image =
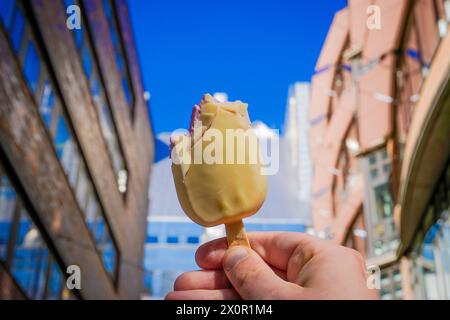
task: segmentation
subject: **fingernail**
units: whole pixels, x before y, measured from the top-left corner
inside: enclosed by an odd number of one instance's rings
[[[248,251],[247,249],[243,247],[238,246],[230,249],[228,251],[225,256],[223,264],[224,269],[227,271],[231,270],[237,264],[248,256]]]

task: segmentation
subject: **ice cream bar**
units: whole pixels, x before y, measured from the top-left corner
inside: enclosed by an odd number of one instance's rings
[[[267,178],[263,173],[260,158],[258,140],[251,128],[246,104],[240,101],[230,102],[219,102],[207,93],[198,105],[193,108],[189,133],[171,136],[171,143],[172,172],[179,201],[184,212],[195,222],[206,227],[225,224],[229,245],[241,244],[249,246],[243,226],[242,219],[256,213],[263,204],[267,190]]]

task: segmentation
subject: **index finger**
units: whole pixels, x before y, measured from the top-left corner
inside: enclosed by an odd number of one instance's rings
[[[249,232],[248,236],[252,249],[258,253],[268,264],[283,271],[287,270],[289,259],[296,253],[298,254],[297,263],[303,264],[325,247],[327,242],[310,235],[304,233],[294,232]],[[222,263],[223,257],[228,247],[226,238],[220,238],[201,245],[196,252],[196,262],[201,268],[208,269],[217,269],[222,268]]]

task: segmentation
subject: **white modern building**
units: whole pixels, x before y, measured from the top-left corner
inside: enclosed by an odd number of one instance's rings
[[[305,82],[298,82],[290,86],[289,90],[286,113],[284,132],[284,138],[288,146],[287,149],[290,154],[290,166],[292,166],[292,170],[296,172],[298,178],[294,180],[298,183],[297,189],[298,191],[298,196],[301,202],[307,204],[309,213],[309,206],[311,194],[312,172],[312,166],[310,156],[308,132],[309,132],[309,124],[310,88],[310,84]]]

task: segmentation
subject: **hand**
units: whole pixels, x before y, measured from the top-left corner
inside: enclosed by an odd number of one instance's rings
[[[249,233],[249,239],[253,250],[238,246],[227,249],[227,243],[225,238],[218,239],[207,243],[199,247],[196,254],[196,263],[205,270],[188,272],[179,276],[175,282],[173,291],[165,297],[170,300],[222,299],[226,300],[245,299],[377,299],[378,295],[376,291],[367,288],[366,280],[367,276],[365,263],[361,255],[357,251],[302,233],[274,232]]]

